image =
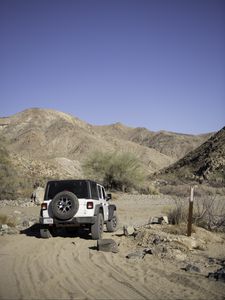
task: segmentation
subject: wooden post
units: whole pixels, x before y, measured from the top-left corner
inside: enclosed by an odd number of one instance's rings
[[[192,223],[193,209],[194,193],[194,187],[191,187],[190,197],[189,204],[189,210],[188,219],[187,232],[187,236],[191,236],[192,228]]]

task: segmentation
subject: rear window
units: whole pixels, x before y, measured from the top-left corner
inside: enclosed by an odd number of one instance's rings
[[[79,198],[84,198],[89,199],[88,185],[86,181],[56,181],[54,182],[49,182],[47,186],[45,197],[46,200],[53,199],[56,194],[63,191],[69,191],[73,193]]]
[[[92,199],[98,200],[99,199],[98,195],[97,184],[94,182],[90,182],[91,191],[91,195]]]

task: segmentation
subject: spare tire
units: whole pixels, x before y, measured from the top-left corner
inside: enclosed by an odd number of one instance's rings
[[[79,203],[78,199],[74,193],[68,191],[64,191],[57,194],[56,194],[51,203],[53,216],[58,219],[63,220],[67,220],[73,217],[77,212],[79,207]]]

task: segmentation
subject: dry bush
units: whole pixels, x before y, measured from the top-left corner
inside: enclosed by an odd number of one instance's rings
[[[208,230],[219,231],[225,231],[225,203],[223,197],[211,196],[206,196],[204,197],[197,197],[194,199],[193,210],[193,223],[197,226],[202,227]],[[187,224],[188,216],[188,212],[189,202],[188,198],[174,198],[174,207],[169,210],[168,215],[169,223],[176,225],[183,223]]]
[[[181,223],[187,222],[188,211],[188,207],[187,205],[188,201],[180,198],[175,198],[174,201],[174,207],[169,210],[168,215],[168,219],[170,224],[177,225]]]
[[[224,199],[216,197],[217,196],[206,196],[203,198],[197,198],[197,201],[195,201],[194,206],[194,216],[193,214],[194,223],[199,226],[209,230],[213,230],[217,231],[219,230],[224,231],[225,229],[225,204]]]
[[[141,194],[152,195],[159,195],[160,193],[157,187],[153,184],[143,184],[143,185],[139,187],[139,191]]]
[[[0,224],[6,224],[11,227],[15,227],[16,225],[16,220],[12,217],[4,214],[0,214]]]
[[[165,226],[163,229],[163,231],[170,234],[181,235],[186,235],[187,233],[187,224],[185,223],[180,223],[179,225],[175,225]],[[193,233],[196,232],[195,226],[192,226],[192,231]]]
[[[161,185],[159,189],[160,193],[167,195],[170,195],[178,197],[187,197],[189,195],[190,191],[190,186],[188,185]]]

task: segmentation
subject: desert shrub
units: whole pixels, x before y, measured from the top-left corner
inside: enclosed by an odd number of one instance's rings
[[[165,226],[163,229],[163,231],[170,234],[179,235],[186,235],[187,233],[187,224],[185,223],[181,223],[177,225],[173,225]],[[192,227],[192,231],[193,233],[196,232],[196,229],[194,225]]]
[[[168,213],[168,217],[169,223],[174,224],[172,225],[177,225],[182,223],[187,222],[188,210],[188,204],[187,206],[188,201],[186,199],[176,198],[174,200],[174,207],[169,210]]]
[[[0,140],[0,200],[3,199],[14,199],[15,197],[15,193],[18,186],[18,183],[16,179],[17,178],[17,174],[10,160],[9,154],[3,145],[2,140]]]
[[[194,210],[193,219],[195,224],[201,227],[205,228],[209,230],[214,230],[218,231],[219,230],[224,231],[225,229],[225,204],[224,199],[220,198],[216,196],[206,196],[203,198],[197,198],[194,204]]]
[[[34,183],[38,181],[38,182],[43,183],[43,179],[45,178],[36,178],[34,175],[31,179],[31,177],[24,176],[18,173],[12,163],[8,152],[4,146],[7,142],[2,138],[0,138],[0,200],[9,199],[13,200],[19,197],[30,197],[32,192]]]
[[[202,227],[208,230],[219,231],[225,231],[225,203],[222,197],[218,198],[217,196],[207,196],[203,197],[195,197],[193,207],[193,218],[192,223],[197,226]],[[173,208],[167,209],[168,218],[170,223],[176,225],[183,223],[187,224],[188,216],[189,198],[174,198],[174,204]]]
[[[142,185],[139,190],[140,193],[150,195],[159,195],[160,193],[158,188],[153,184],[148,184],[146,183]]]
[[[168,184],[170,185],[163,185],[159,187],[160,194],[161,193],[166,195],[170,195],[175,196],[180,198],[181,197],[187,197],[189,195],[190,191],[190,185],[172,185]]]
[[[129,191],[134,188],[138,190],[143,183],[145,177],[145,173],[138,159],[133,154],[129,153],[115,153],[117,152],[110,153],[94,152],[92,156],[87,159],[83,165],[85,174],[89,177],[95,180],[102,182],[107,188],[122,191]]]
[[[16,222],[15,218],[14,218],[11,216],[6,215],[4,214],[0,214],[0,224],[6,224],[11,227],[15,227],[16,226]]]

